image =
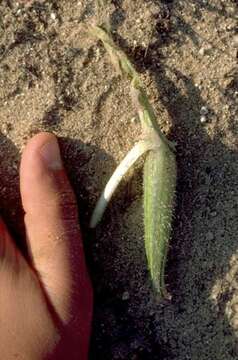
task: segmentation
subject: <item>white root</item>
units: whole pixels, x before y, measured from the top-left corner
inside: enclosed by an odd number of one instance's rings
[[[116,169],[105,187],[96,205],[91,218],[90,223],[90,228],[95,228],[100,221],[111,198],[113,194],[117,188],[120,182],[124,176],[136,161],[145,153],[150,150],[152,150],[159,145],[152,142],[143,140],[137,143],[136,143],[134,147],[130,150],[126,156],[121,162]]]

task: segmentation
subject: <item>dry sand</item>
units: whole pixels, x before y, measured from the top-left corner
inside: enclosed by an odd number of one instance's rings
[[[123,0],[111,0],[103,13],[97,14],[95,1],[53,0],[26,1],[1,0],[0,8],[0,208],[8,224],[19,240],[19,246],[23,246],[23,227],[18,185],[18,169],[21,150],[28,139],[39,130],[51,131],[59,136],[65,161],[72,183],[77,194],[88,262],[95,289],[95,312],[91,358],[107,360],[117,359],[130,360],[142,359],[179,360],[236,360],[238,356],[238,165],[237,157],[238,103],[238,79],[237,56],[238,8],[236,0]],[[162,130],[177,143],[177,158],[179,173],[177,192],[177,204],[165,281],[173,299],[169,302],[159,301],[152,290],[146,267],[143,239],[142,198],[142,164],[138,165],[123,183],[113,200],[102,222],[94,233],[88,230],[88,224],[91,212],[99,194],[113,170],[140,135],[140,127],[129,97],[129,85],[115,72],[101,44],[86,34],[85,26],[109,19],[115,39],[128,54],[140,72],[157,115]]]

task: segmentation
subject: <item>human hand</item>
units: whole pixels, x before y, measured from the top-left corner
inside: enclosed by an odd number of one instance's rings
[[[86,268],[81,237],[78,222],[76,201],[61,162],[59,148],[55,136],[48,133],[40,133],[31,139],[27,145],[22,156],[20,172],[20,185],[22,202],[25,213],[25,222],[30,263],[27,262],[15,245],[2,220],[0,222],[0,358],[6,360],[16,359],[27,360],[56,359],[87,360],[92,312],[92,289]]]

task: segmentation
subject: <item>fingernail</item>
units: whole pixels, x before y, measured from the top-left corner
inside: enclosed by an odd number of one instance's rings
[[[40,150],[40,153],[44,160],[44,161],[49,169],[54,170],[60,170],[63,168],[63,164],[61,158],[59,146],[56,138],[53,138],[44,144]]]

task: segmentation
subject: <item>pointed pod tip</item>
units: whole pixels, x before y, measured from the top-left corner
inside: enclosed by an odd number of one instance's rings
[[[89,224],[89,228],[92,229],[96,228],[96,227],[99,223],[101,219],[101,217],[99,217],[97,213],[94,211],[90,220]]]

